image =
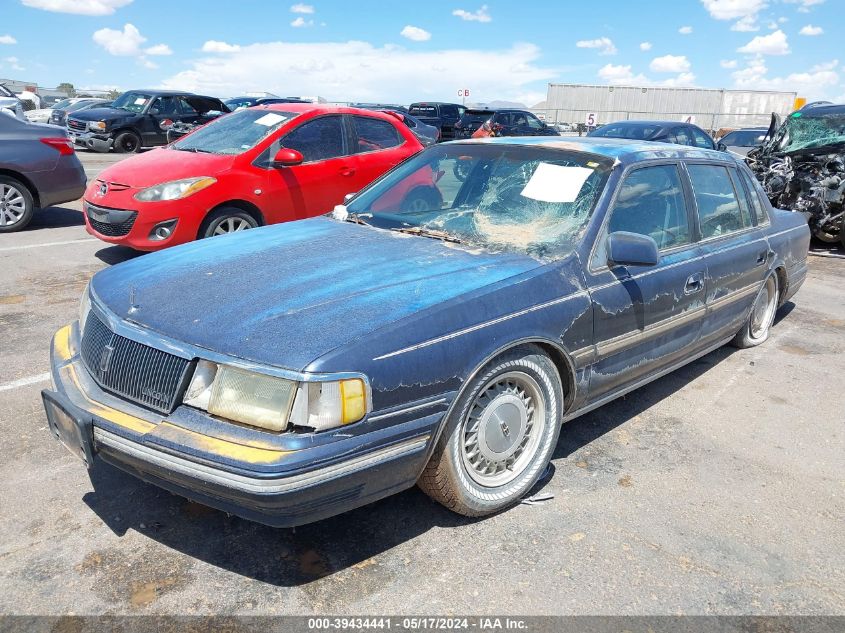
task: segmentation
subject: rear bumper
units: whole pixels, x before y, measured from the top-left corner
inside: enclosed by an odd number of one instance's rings
[[[143,418],[135,417],[139,409],[129,402],[117,409],[118,399],[101,391],[90,381],[74,347],[74,335],[65,328],[57,333],[51,352],[53,389],[42,392],[51,430],[76,455],[83,458],[89,467],[100,460],[171,492],[246,519],[276,527],[296,526],[326,518],[366,504],[413,486],[424,466],[431,438],[442,417],[441,413],[340,441],[306,448],[281,454],[281,459],[275,464],[257,464],[231,458],[232,452],[217,438],[207,438],[226,455],[216,460],[212,451],[199,456],[187,445],[184,452],[172,442],[164,445],[157,433],[158,426],[174,429],[175,422],[146,412]],[[57,421],[57,407],[66,414],[63,431]]]
[[[54,169],[29,175],[38,192],[39,206],[43,208],[79,199],[84,194],[86,186],[86,175],[83,167],[76,155],[61,156]]]

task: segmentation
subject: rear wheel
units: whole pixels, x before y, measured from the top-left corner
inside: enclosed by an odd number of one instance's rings
[[[114,151],[117,153],[135,153],[140,149],[141,141],[138,135],[130,131],[126,131],[118,134],[114,142]]]
[[[540,477],[549,461],[556,444],[561,424],[563,393],[559,375],[551,359],[535,346],[525,346],[509,352],[494,360],[473,380],[455,405],[433,454],[419,481],[419,485],[426,494],[453,511],[468,516],[482,516],[496,512],[518,502]]]
[[[760,344],[767,340],[777,310],[779,298],[779,286],[777,274],[773,273],[768,277],[756,299],[748,319],[732,341],[735,346],[741,348],[749,348]]]
[[[35,209],[34,199],[28,188],[16,179],[0,175],[0,233],[19,231],[26,227],[32,219]]]
[[[215,211],[206,218],[200,230],[199,235],[200,239],[246,230],[257,227],[258,223],[252,215],[241,209],[234,207],[224,207]]]

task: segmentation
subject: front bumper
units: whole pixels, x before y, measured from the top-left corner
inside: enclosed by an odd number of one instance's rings
[[[237,516],[276,527],[303,525],[353,509],[413,486],[426,463],[430,442],[443,414],[437,414],[326,443],[299,441],[300,450],[278,451],[252,447],[178,426],[178,416],[160,416],[102,391],[90,378],[79,357],[78,333],[75,324],[57,332],[51,348],[51,365],[54,388],[42,392],[50,430],[78,457],[90,467],[99,459],[171,492]]]
[[[84,148],[103,153],[110,151],[113,147],[114,139],[111,134],[105,133],[96,133],[88,131],[82,132],[78,132],[68,128],[68,135],[70,139],[74,144]]]

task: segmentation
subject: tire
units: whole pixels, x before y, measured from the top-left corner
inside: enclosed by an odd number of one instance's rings
[[[441,195],[435,187],[420,186],[413,189],[406,195],[401,204],[401,211],[406,212],[421,212],[438,210],[442,208],[443,200]]]
[[[114,141],[113,148],[116,153],[137,153],[141,146],[141,139],[137,134],[131,131],[125,131],[118,134]]]
[[[517,503],[532,487],[544,471],[556,446],[561,424],[564,398],[560,377],[553,362],[540,348],[529,344],[510,351],[493,360],[471,381],[454,406],[432,455],[418,482],[419,487],[431,498],[453,511],[466,516],[482,516],[492,514]]]
[[[211,213],[203,222],[198,235],[199,239],[207,238],[245,230],[258,227],[258,223],[252,215],[242,209],[235,207],[223,207]]]
[[[735,346],[742,349],[760,345],[768,339],[771,327],[778,307],[779,297],[779,283],[777,273],[772,273],[765,281],[752,307],[749,317],[731,343]]]
[[[28,187],[19,181],[8,176],[0,175],[0,233],[8,233],[21,230],[29,224],[35,212],[35,204],[33,196]]]

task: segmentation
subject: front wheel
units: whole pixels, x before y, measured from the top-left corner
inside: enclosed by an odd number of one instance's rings
[[[124,132],[121,132],[115,139],[113,147],[116,153],[135,153],[140,149],[141,141],[138,135],[133,132],[128,131]]]
[[[224,207],[214,212],[207,217],[200,228],[199,235],[200,239],[256,228],[259,224],[252,215],[236,207]]]
[[[418,483],[426,494],[451,510],[467,516],[482,516],[494,513],[517,503],[536,482],[549,462],[558,438],[562,416],[563,392],[559,375],[553,361],[534,345],[521,347],[506,353],[488,364],[470,384],[456,403],[431,458]]]
[[[768,339],[778,306],[779,296],[779,286],[777,274],[773,272],[765,281],[763,287],[757,297],[747,320],[732,342],[737,348],[749,348],[759,345]]]

